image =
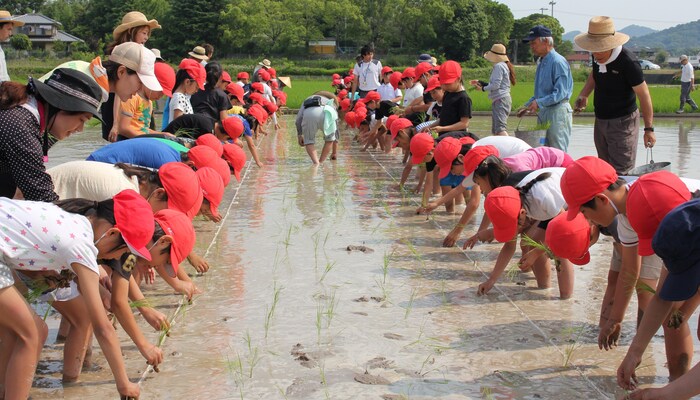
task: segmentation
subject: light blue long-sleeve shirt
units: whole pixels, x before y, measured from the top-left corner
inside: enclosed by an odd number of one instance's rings
[[[536,70],[535,83],[535,92],[533,97],[526,103],[529,104],[535,99],[539,107],[549,107],[571,98],[573,91],[573,81],[569,64],[565,58],[552,49],[547,55],[542,58]]]
[[[510,72],[506,62],[499,62],[494,65],[493,68],[488,85],[482,89],[489,92],[488,96],[490,100],[496,100],[510,95]]]

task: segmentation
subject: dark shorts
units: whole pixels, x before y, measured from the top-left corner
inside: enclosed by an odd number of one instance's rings
[[[548,225],[552,219],[548,219],[550,220],[541,221],[537,224],[538,228],[542,228],[540,229],[546,230]]]

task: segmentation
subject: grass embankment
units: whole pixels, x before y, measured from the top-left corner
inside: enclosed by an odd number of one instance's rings
[[[298,108],[306,97],[319,90],[331,90],[330,81],[330,75],[320,76],[299,75],[291,74],[292,80],[292,89],[286,89],[288,96],[288,108]],[[8,61],[8,69],[12,80],[20,82],[26,82],[28,76],[40,77],[65,60],[49,59],[45,60],[31,59],[14,59]],[[680,92],[679,86],[671,85],[649,85],[653,101],[655,113],[672,113],[677,109]],[[534,94],[534,66],[517,66],[518,84],[512,88],[513,105],[514,109],[524,104]],[[491,105],[486,93],[471,90],[467,91],[472,100],[474,111],[490,111]],[[232,75],[243,69],[252,69],[252,60],[245,60],[239,63],[232,60],[223,60],[222,64]],[[472,79],[488,80],[490,73],[490,68],[464,69],[464,77],[466,82]],[[572,106],[583,84],[588,72],[584,69],[574,69],[573,74],[575,80],[574,89],[574,95],[571,100]],[[294,72],[301,62],[279,60],[278,75],[285,76],[285,71]],[[332,62],[327,60],[315,60],[319,65],[318,69],[332,66],[323,64]],[[306,61],[303,67],[309,71],[315,70],[310,61]],[[586,111],[593,112],[593,98],[590,98]],[[660,71],[645,71],[645,73],[669,73],[676,70],[662,70]],[[336,61],[333,66],[338,66]]]

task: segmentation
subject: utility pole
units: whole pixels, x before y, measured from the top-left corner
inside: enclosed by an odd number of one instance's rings
[[[540,7],[541,14],[544,15],[546,10],[548,9],[546,7],[542,7],[541,9]]]
[[[553,18],[553,13],[554,5],[557,3],[553,0],[548,3],[551,5],[551,15]]]

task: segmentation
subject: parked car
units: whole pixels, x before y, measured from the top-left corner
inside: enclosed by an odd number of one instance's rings
[[[642,69],[647,70],[659,70],[660,68],[660,66],[651,62],[652,61],[644,60],[639,60],[639,63]]]

